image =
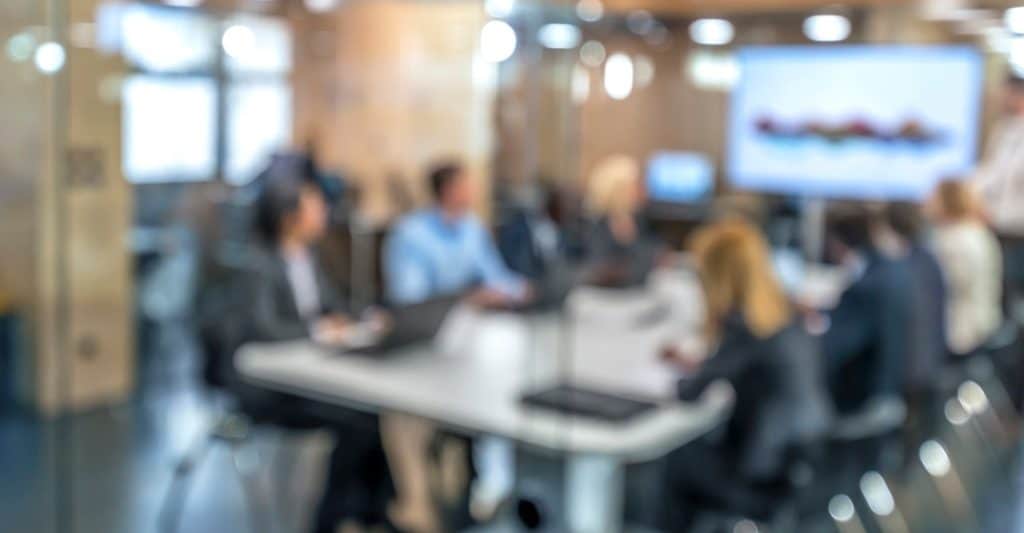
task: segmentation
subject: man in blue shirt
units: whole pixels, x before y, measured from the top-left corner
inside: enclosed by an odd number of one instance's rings
[[[464,168],[456,162],[437,165],[428,175],[435,203],[432,207],[407,215],[397,223],[385,247],[385,270],[388,297],[392,304],[413,304],[441,295],[450,295],[472,290],[469,299],[476,306],[486,308],[510,308],[528,303],[532,290],[526,280],[509,270],[498,251],[488,230],[472,212],[476,189]],[[471,506],[475,517],[480,518],[490,515],[509,494],[514,482],[514,447],[505,439],[483,438],[472,444],[472,453],[478,476],[473,485]],[[424,496],[408,495],[412,500]]]
[[[435,206],[407,215],[397,223],[385,248],[385,268],[389,299],[396,304],[417,303],[439,295],[447,295],[477,288],[472,297],[473,302],[486,307],[513,306],[524,303],[529,297],[530,290],[526,281],[508,269],[494,244],[492,236],[472,211],[475,193],[473,184],[464,168],[456,163],[446,163],[436,167],[429,175]]]

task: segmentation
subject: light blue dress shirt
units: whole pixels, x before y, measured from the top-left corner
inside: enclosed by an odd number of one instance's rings
[[[446,220],[438,209],[427,209],[407,215],[397,223],[385,247],[385,272],[390,300],[397,304],[417,303],[435,296],[456,293],[477,285],[482,285],[514,297],[521,297],[527,289],[524,280],[508,269],[494,244],[492,237],[477,217],[468,215],[453,221]]]

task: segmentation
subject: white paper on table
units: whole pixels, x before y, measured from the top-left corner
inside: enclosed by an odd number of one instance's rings
[[[468,305],[460,304],[451,309],[448,315],[444,320],[434,340],[435,347],[440,354],[448,356],[467,353],[472,346],[475,332],[479,331],[483,317],[478,311]]]

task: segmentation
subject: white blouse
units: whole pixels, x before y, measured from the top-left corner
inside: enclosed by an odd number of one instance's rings
[[[302,252],[286,254],[282,252],[286,273],[299,314],[304,320],[310,321],[315,319],[322,312],[316,273],[311,255],[307,250]]]
[[[998,241],[987,227],[977,222],[960,222],[939,226],[934,232],[934,246],[936,255],[945,275],[948,296],[947,315],[947,331],[949,347],[956,353],[968,353],[981,345],[998,329],[1002,321],[1002,255]]]

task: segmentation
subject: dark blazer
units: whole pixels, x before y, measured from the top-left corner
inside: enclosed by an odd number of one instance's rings
[[[291,286],[287,277],[285,263],[279,254],[268,249],[263,249],[254,255],[248,286],[248,295],[250,306],[247,333],[248,341],[267,342],[293,340],[309,337],[310,324],[300,316]],[[319,265],[314,259],[314,267],[318,288],[322,315],[347,312],[347,307],[345,301]]]
[[[593,222],[586,244],[586,262],[591,274],[591,282],[599,285],[620,286],[629,287],[643,284],[655,266],[658,255],[662,248],[642,218],[636,216],[637,234],[632,242],[620,242],[616,238],[606,217]]]
[[[948,355],[946,325],[947,315],[946,284],[941,267],[932,252],[919,245],[913,245],[904,259],[912,274],[912,317],[908,355],[907,382],[909,391],[921,391],[934,386],[939,368]]]
[[[783,474],[787,453],[797,446],[812,443],[826,433],[832,421],[833,411],[827,392],[818,343],[798,325],[790,325],[770,338],[759,338],[752,333],[739,315],[732,315],[724,323],[720,345],[695,376],[681,380],[678,385],[679,398],[691,402],[714,380],[727,379],[736,391],[736,402],[726,435],[727,450],[733,453],[740,471],[750,480],[774,480]]]
[[[291,287],[286,274],[284,259],[275,251],[261,247],[251,251],[249,264],[244,272],[238,298],[243,302],[242,333],[237,346],[250,342],[277,342],[308,338],[310,334],[310,324],[300,316]],[[244,411],[257,420],[268,421],[288,427],[318,427],[326,417],[307,413],[310,402],[300,401],[294,398],[273,392],[239,378],[232,362],[230,370],[229,387],[239,400]],[[323,314],[345,311],[344,301],[314,258],[314,266]]]
[[[888,259],[875,252],[866,254],[867,265],[863,275],[844,291],[837,306],[830,314],[830,326],[823,339],[824,353],[828,362],[830,385],[838,409],[845,413],[855,412],[869,399],[879,396],[902,396],[906,382],[907,368],[907,354],[911,345],[912,309],[914,304],[913,277],[907,262]]]

